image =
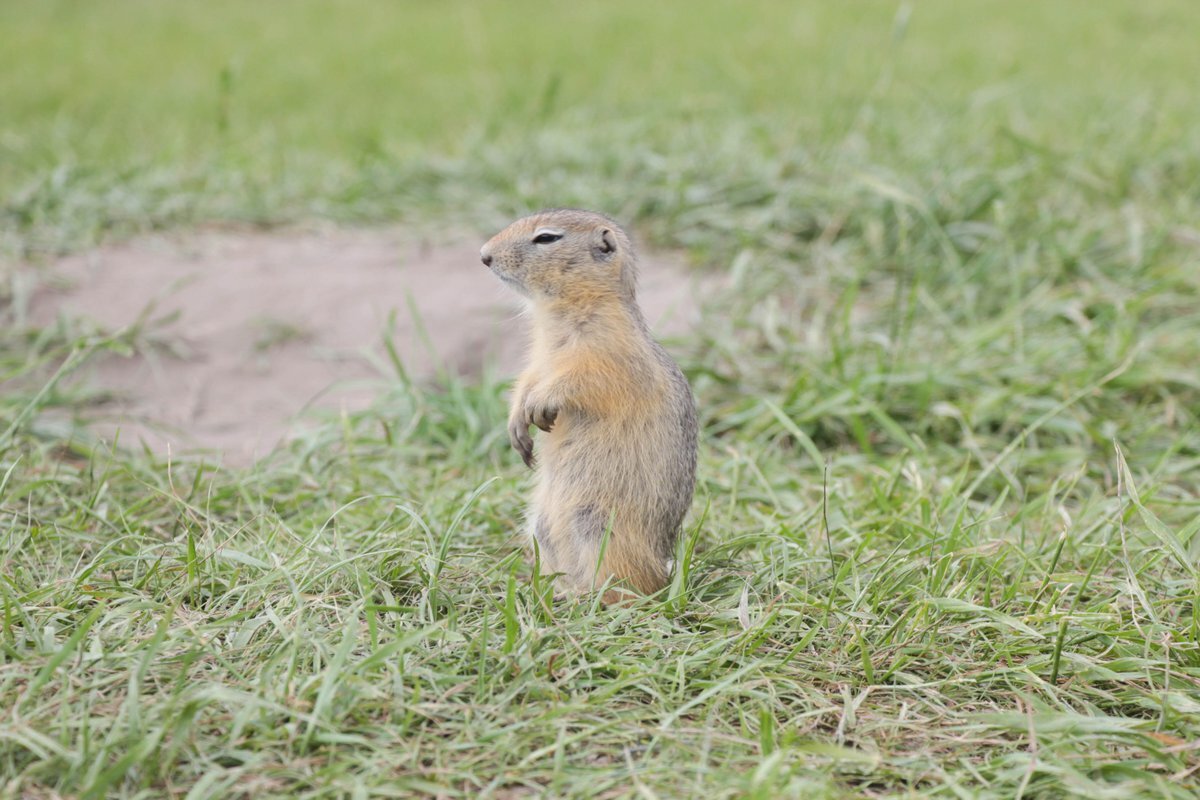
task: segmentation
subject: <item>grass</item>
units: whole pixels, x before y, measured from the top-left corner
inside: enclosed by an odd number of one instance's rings
[[[688,155],[674,146],[688,131],[693,165],[706,166],[705,151],[721,138],[767,162],[798,148],[826,163],[853,155],[912,174],[906,149],[935,145],[969,163],[977,148],[1011,148],[997,127],[1051,157],[1096,146],[1096,137],[1130,139],[1102,155],[1129,155],[1131,142],[1157,149],[1175,146],[1195,128],[1192,76],[1200,71],[1200,56],[1192,45],[1200,30],[1188,0],[1102,6],[1082,0],[1045,4],[1024,0],[998,10],[984,0],[916,6],[871,0],[843,10],[812,1],[786,6],[767,0],[731,5],[709,3],[695,13],[630,1],[562,7],[527,2],[371,3],[242,3],[220,0],[202,5],[124,0],[100,5],[51,0],[0,5],[0,252],[37,258],[112,235],[215,218],[271,222],[312,215],[355,220],[466,217],[498,225],[515,206],[557,195],[546,171],[576,167],[572,196],[591,200],[604,173],[617,171],[608,190],[636,203],[638,191],[623,184],[643,166],[629,150],[649,149],[660,159]],[[583,162],[546,159],[527,140],[556,133],[580,151],[591,133],[599,146]],[[462,175],[486,162],[499,162],[495,176]]]
[[[101,350],[138,348],[138,331],[113,336],[6,325],[0,344],[0,796],[227,796],[987,797],[1194,798],[1200,772],[1200,582],[1200,275],[1198,110],[1185,99],[1196,71],[1195,24],[1184,3],[1082,4],[803,5],[774,25],[775,3],[680,16],[645,4],[546,10],[523,5],[375,6],[197,6],[121,3],[0,5],[3,223],[6,250],[30,259],[136,230],[222,218],[270,222],[314,215],[345,221],[439,220],[486,227],[532,205],[573,202],[617,212],[660,245],[686,249],[698,264],[729,271],[732,289],[695,337],[673,344],[699,396],[703,429],[700,480],[673,587],[636,608],[547,603],[550,588],[513,546],[526,476],[504,441],[504,382],[496,375],[423,387],[396,376],[370,412],[316,422],[291,446],[247,471],[100,448],[61,422],[85,397],[50,377]],[[629,58],[587,45],[627,34]]]

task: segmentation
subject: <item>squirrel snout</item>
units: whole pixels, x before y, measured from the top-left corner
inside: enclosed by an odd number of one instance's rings
[[[485,247],[480,253],[481,260],[484,265],[490,267],[493,260],[493,256],[487,252]]]

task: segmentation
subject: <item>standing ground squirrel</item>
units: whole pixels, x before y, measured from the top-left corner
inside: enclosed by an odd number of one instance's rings
[[[559,574],[559,587],[575,594],[612,582],[604,601],[619,599],[623,589],[652,594],[666,584],[677,538],[694,493],[697,448],[697,425],[692,391],[678,366],[652,336],[636,301],[637,259],[627,234],[608,216],[580,210],[554,208],[517,220],[481,248],[482,263],[527,299],[533,327],[528,365],[514,386],[508,430],[511,442],[529,467],[534,466],[531,424],[543,431],[537,450],[537,481],[529,511],[529,526],[545,571]]]

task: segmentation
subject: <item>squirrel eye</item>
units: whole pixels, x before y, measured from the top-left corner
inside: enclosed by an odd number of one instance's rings
[[[555,242],[563,238],[563,234],[549,233],[540,233],[532,241],[536,244],[547,244]]]

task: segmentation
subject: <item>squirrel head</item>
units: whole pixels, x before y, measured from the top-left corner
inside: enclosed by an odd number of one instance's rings
[[[487,242],[480,251],[481,259],[500,279],[533,302],[616,300],[633,304],[636,291],[636,258],[629,237],[613,219],[598,213],[574,209],[549,209],[518,219]]]

